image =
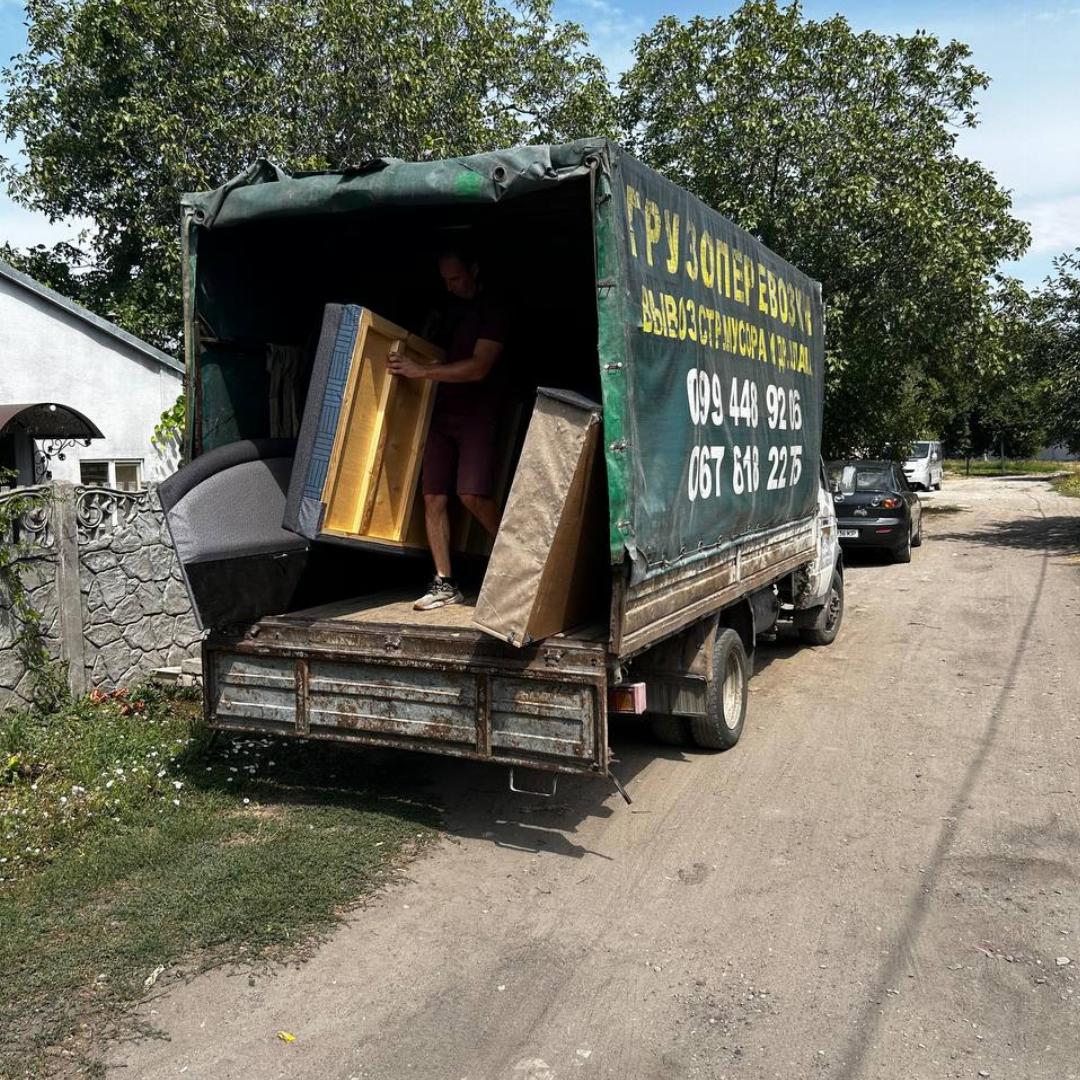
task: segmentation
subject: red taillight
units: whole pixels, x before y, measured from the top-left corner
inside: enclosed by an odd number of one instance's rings
[[[609,686],[608,693],[608,711],[614,713],[641,715],[646,711],[646,684],[641,682]]]
[[[886,497],[880,504],[883,509],[894,509],[899,508],[902,504],[902,499],[891,497]]]

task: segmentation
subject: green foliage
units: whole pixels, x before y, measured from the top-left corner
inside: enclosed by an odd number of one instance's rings
[[[181,192],[215,187],[262,155],[292,169],[343,167],[386,154],[410,158],[460,154],[523,142],[575,137],[612,130],[614,108],[601,64],[587,52],[580,27],[552,19],[551,0],[528,0],[505,7],[493,0],[174,0],[27,0],[28,49],[4,72],[0,127],[23,142],[29,165],[4,172],[15,199],[54,218],[87,217],[96,229],[87,242],[91,270],[80,276],[78,300],[166,351],[178,349],[181,316],[178,211]],[[56,263],[47,280],[70,262],[70,251],[37,251],[38,264]]]
[[[160,450],[164,450],[172,446],[177,446],[182,442],[186,415],[186,397],[182,392],[173,404],[161,414],[152,434],[151,438],[152,444]]]
[[[773,0],[749,0],[728,17],[663,18],[635,45],[635,63],[621,81],[620,118],[638,155],[747,229],[823,284],[827,308],[826,454],[860,449],[874,452],[940,431],[972,385],[1007,363],[990,278],[1000,260],[1018,256],[1028,244],[1028,229],[1011,215],[1009,196],[984,167],[955,153],[957,130],[976,125],[976,96],[989,80],[968,62],[969,48],[921,33],[907,37],[855,32],[843,17],[806,21],[798,4],[781,7]]]
[[[1045,445],[1048,435],[1044,403],[1046,383],[1043,376],[1045,331],[1037,302],[1016,279],[1000,279],[992,297],[995,322],[1000,333],[999,350],[1000,363],[984,370],[981,378],[960,389],[956,397],[956,413],[943,433],[946,448],[954,455],[992,453],[1021,458],[1029,457]]]
[[[145,994],[145,979],[164,965],[160,986],[175,978],[179,962],[188,970],[221,960],[243,960],[302,946],[312,933],[329,927],[348,903],[376,886],[404,848],[427,838],[438,819],[430,803],[407,794],[416,781],[414,762],[391,768],[340,748],[257,738],[224,738],[211,747],[196,694],[149,685],[74,700],[51,715],[10,714],[0,719],[0,961],[5,976],[0,986],[0,1077],[47,1071],[46,1051],[89,1020],[97,1030],[121,1019],[129,1003]]]
[[[1038,329],[1038,339],[1033,349],[1043,382],[1042,403],[1050,441],[1064,443],[1074,452],[1080,452],[1080,299],[1080,247],[1072,253],[1066,253],[1054,261],[1054,272],[1034,301],[1034,312]]]

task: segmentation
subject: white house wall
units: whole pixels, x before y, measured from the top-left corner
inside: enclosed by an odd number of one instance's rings
[[[80,482],[79,461],[121,460],[142,462],[143,481],[159,481],[176,468],[176,453],[164,455],[153,446],[150,436],[163,411],[174,403],[182,388],[182,376],[68,311],[6,279],[0,278],[0,403],[30,403],[51,401],[70,406],[87,416],[106,437],[85,448],[80,445],[65,451],[66,460],[52,462],[53,479]]]

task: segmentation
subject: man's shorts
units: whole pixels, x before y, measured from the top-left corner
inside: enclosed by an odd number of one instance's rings
[[[423,492],[427,495],[471,494],[491,498],[494,493],[494,478],[496,430],[494,421],[486,418],[475,418],[436,414],[432,419],[423,460]]]

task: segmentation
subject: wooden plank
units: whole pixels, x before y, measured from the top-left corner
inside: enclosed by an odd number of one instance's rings
[[[369,532],[380,479],[385,471],[385,454],[394,405],[400,379],[390,376],[383,361],[378,396],[374,404],[374,416],[373,420],[374,436],[368,444],[361,488],[358,500],[358,512],[353,531],[362,536]],[[374,371],[378,363],[374,357],[365,357],[365,363]],[[390,352],[399,343],[395,342],[390,345]]]
[[[381,467],[371,505],[372,512],[365,521],[360,531],[367,536],[404,542],[408,540],[415,510],[421,501],[418,492],[419,474],[433,407],[436,386],[428,380],[412,380],[394,377],[395,391],[384,422],[386,434],[380,457]],[[406,342],[394,342],[390,352],[405,352],[407,347]],[[425,355],[412,356],[421,363],[429,362]],[[418,539],[423,543],[424,537],[422,530]]]
[[[435,385],[428,380],[408,380],[389,375],[386,362],[391,351],[404,353],[417,362],[429,365],[442,361],[442,351],[374,313],[365,310],[360,321],[349,378],[331,454],[322,498],[326,506],[323,532],[342,538],[369,539],[394,546],[424,546],[422,505],[417,493],[420,467],[434,400]]]

